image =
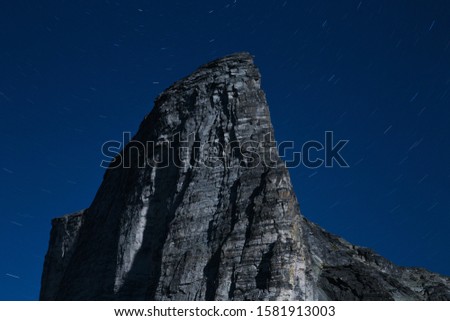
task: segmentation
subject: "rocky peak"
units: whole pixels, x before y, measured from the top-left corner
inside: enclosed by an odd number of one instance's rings
[[[111,164],[91,206],[81,213],[54,221],[42,279],[41,300],[247,300],[388,299],[450,299],[448,278],[424,271],[399,268],[368,250],[354,246],[324,231],[301,216],[288,173],[276,151],[268,106],[260,84],[260,75],[249,53],[237,53],[206,64],[187,77],[175,83],[156,99],[154,108],[145,118],[135,136]]]

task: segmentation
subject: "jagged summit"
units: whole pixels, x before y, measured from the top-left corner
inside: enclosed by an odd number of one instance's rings
[[[136,135],[111,165],[90,207],[85,211],[53,221],[50,243],[44,266],[41,293],[41,300],[359,300],[450,299],[449,278],[421,270],[400,268],[367,249],[355,246],[326,232],[302,216],[287,171],[276,151],[269,112],[264,93],[260,87],[260,75],[249,53],[237,53],[208,63],[164,91],[155,101],[155,106],[142,123]]]
[[[250,53],[246,52],[240,52],[232,54],[213,60],[201,66],[195,71],[189,75],[177,81],[171,86],[163,92],[160,96],[167,93],[169,91],[174,90],[181,87],[186,86],[192,85],[199,81],[203,81],[205,76],[210,74],[221,75],[228,72],[233,69],[239,70],[252,69],[256,68],[253,61],[253,57]]]
[[[261,77],[259,71],[253,62],[253,56],[247,52],[239,52],[219,58],[201,66],[191,74],[177,81],[158,96],[155,100],[155,107],[158,108],[170,95],[177,94],[181,91],[187,91],[191,90],[197,86],[204,86],[206,83],[210,86],[218,86],[226,84],[230,84],[237,81],[241,76],[246,75],[255,81],[255,85],[260,86],[259,81]]]
[[[227,55],[211,61],[199,67],[198,70],[208,69],[223,64],[237,64],[235,63],[253,65],[253,56],[248,52],[242,51],[244,52],[238,52]]]
[[[225,56],[219,58],[211,61],[199,67],[196,72],[190,75],[194,75],[198,72],[202,71],[216,68],[220,68],[224,66],[238,66],[242,67],[246,65],[252,67],[250,66],[254,66],[253,60],[253,56],[248,52],[238,52]]]

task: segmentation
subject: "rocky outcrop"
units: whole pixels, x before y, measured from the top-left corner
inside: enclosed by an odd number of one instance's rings
[[[46,256],[43,270],[41,291],[40,296],[41,300],[51,300],[55,298],[55,289],[59,288],[60,282],[69,263],[74,249],[76,245],[84,211],[75,213],[58,218],[52,220],[52,228],[50,238],[50,245]]]
[[[421,270],[400,268],[367,249],[352,245],[306,220],[300,213],[287,170],[277,154],[267,102],[260,86],[260,75],[248,53],[238,53],[206,64],[189,76],[175,83],[157,98],[153,110],[146,116],[134,138],[112,162],[91,206],[82,213],[54,220],[42,279],[41,300],[52,300],[427,300],[450,299],[450,282],[448,278]]]
[[[311,258],[311,270],[314,277],[312,284],[317,291],[314,299],[327,300],[450,300],[450,278],[429,272],[423,269],[399,267],[367,248],[352,245],[343,239],[329,233],[302,216],[302,224],[305,246]]]

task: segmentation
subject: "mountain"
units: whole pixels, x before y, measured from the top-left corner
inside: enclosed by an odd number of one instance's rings
[[[157,98],[153,109],[144,119],[136,135],[113,160],[90,207],[80,212],[53,220],[49,248],[45,261],[40,300],[450,300],[450,279],[421,269],[399,267],[366,248],[353,245],[325,231],[302,216],[291,183],[289,174],[277,152],[267,103],[260,85],[260,74],[249,53],[237,53],[208,63],[187,77],[175,83]]]

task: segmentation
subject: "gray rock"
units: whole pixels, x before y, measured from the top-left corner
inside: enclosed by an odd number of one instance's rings
[[[445,300],[450,299],[450,278],[417,269],[400,268],[367,249],[355,246],[323,230],[302,216],[286,169],[276,150],[267,102],[260,86],[260,74],[248,53],[238,53],[206,64],[189,76],[175,83],[157,98],[153,110],[146,116],[134,138],[115,159],[108,170],[91,206],[84,212],[54,220],[42,279],[41,300]]]
[[[52,226],[49,249],[46,256],[43,270],[41,291],[40,296],[41,300],[52,300],[55,296],[55,289],[58,288],[65,271],[68,265],[74,249],[76,245],[84,211],[75,213],[58,218],[52,220]]]

